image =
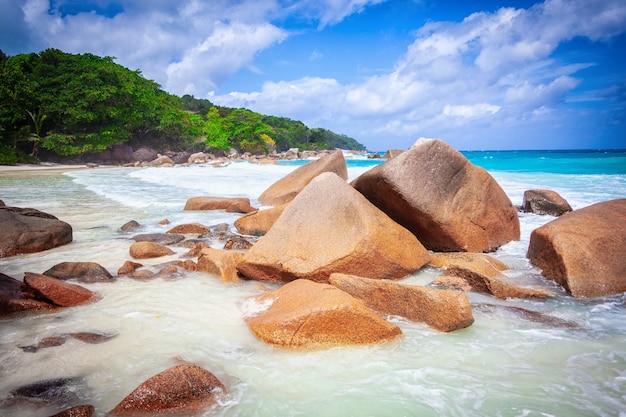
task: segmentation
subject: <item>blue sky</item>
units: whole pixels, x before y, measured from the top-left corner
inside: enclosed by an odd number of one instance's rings
[[[593,149],[626,148],[626,4],[625,0],[547,0],[542,2],[507,0],[448,1],[438,0],[116,0],[0,0],[0,48],[8,55],[57,48],[67,52],[114,56],[119,64],[138,70],[171,93],[206,98],[217,104],[301,120],[310,127],[320,127],[351,136],[373,151],[408,147],[420,137],[437,137],[461,150],[490,149]]]

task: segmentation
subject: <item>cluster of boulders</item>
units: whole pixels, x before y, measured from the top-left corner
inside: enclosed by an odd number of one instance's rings
[[[203,271],[227,282],[257,280],[281,285],[244,302],[243,321],[260,340],[284,348],[313,349],[391,341],[403,335],[401,329],[384,317],[395,316],[422,323],[445,333],[465,328],[475,321],[466,291],[478,291],[499,298],[552,297],[551,289],[520,285],[507,275],[507,265],[487,254],[520,237],[518,210],[561,216],[532,232],[528,254],[529,260],[576,297],[594,297],[626,291],[626,262],[621,253],[626,245],[626,199],[609,201],[574,211],[554,191],[530,190],[525,194],[523,207],[516,208],[488,172],[470,163],[464,156],[440,140],[420,139],[407,151],[393,153],[393,157],[348,183],[346,163],[341,150],[303,165],[268,188],[258,199],[264,209],[253,208],[248,199],[201,196],[188,199],[185,210],[225,210],[243,214],[230,229],[230,225],[181,224],[161,234],[135,234],[129,247],[130,260],[126,260],[113,277],[96,264],[63,263],[42,274],[27,273],[23,284],[4,275],[0,283],[0,307],[4,313],[17,311],[29,303],[50,302],[60,307],[73,305],[57,292],[81,293],[78,303],[94,301],[96,296],[50,282],[71,278],[86,282],[93,280],[169,278],[187,271]],[[223,385],[205,370],[187,364],[155,377],[148,388],[139,388],[112,411],[117,414],[155,413],[159,410],[190,412],[214,401],[213,393],[226,391]],[[428,264],[444,273],[428,286],[408,285],[394,281],[407,277]],[[176,255],[173,246],[188,248],[180,258],[146,268],[138,260]],[[518,308],[513,312],[534,321],[557,322],[554,318]],[[123,233],[132,233],[142,226],[131,221],[122,227]],[[216,242],[225,242],[218,250]]]
[[[83,156],[82,160],[93,166],[104,165],[139,166],[170,167],[176,165],[205,164],[209,163],[217,167],[222,167],[235,160],[243,160],[261,164],[276,164],[278,160],[311,159],[319,158],[330,154],[334,150],[309,150],[301,151],[297,148],[291,148],[282,152],[272,151],[266,154],[254,154],[250,152],[240,152],[236,150],[212,152],[202,151],[195,152],[179,151],[180,152],[170,151],[161,154],[152,149],[145,147],[141,147],[135,150],[128,144],[115,144],[110,149],[91,155]],[[354,153],[366,154],[366,151],[350,151]]]

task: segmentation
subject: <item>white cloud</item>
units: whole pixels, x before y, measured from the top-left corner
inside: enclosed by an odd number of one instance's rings
[[[216,22],[213,26],[213,32],[199,44],[187,50],[181,60],[170,64],[167,68],[167,82],[165,86],[167,90],[177,94],[197,94],[214,89],[220,84],[231,74],[251,61],[256,53],[274,43],[282,41],[286,36],[283,31],[270,24],[248,25],[238,22],[227,24]]]
[[[283,1],[285,9],[290,13],[302,15],[307,18],[313,19],[319,21],[319,28],[321,29],[328,25],[332,25],[338,23],[351,14],[359,13],[366,7],[384,2],[385,0],[291,0]]]
[[[500,110],[501,106],[491,105],[487,103],[478,103],[471,105],[446,105],[443,110],[443,116],[452,116],[464,118],[466,119],[475,118],[487,115],[492,115],[496,113]]]
[[[626,29],[626,2],[615,0],[548,0],[529,9],[503,8],[493,13],[475,13],[460,22],[431,22],[415,32],[415,40],[397,62],[393,71],[365,79],[358,83],[344,85],[333,79],[309,77],[289,82],[266,83],[261,91],[244,95],[213,96],[214,102],[234,106],[249,105],[253,110],[300,119],[313,126],[322,126],[368,141],[383,137],[403,138],[408,144],[416,135],[443,136],[447,133],[459,136],[486,129],[501,130],[523,125],[536,118],[546,119],[582,81],[575,76],[579,71],[594,64],[586,62],[560,62],[551,55],[559,45],[578,36],[588,37],[592,40],[606,39]],[[293,90],[299,84],[307,87]]]
[[[223,82],[229,75],[250,63],[257,52],[286,38],[287,33],[267,22],[267,15],[274,12],[278,6],[275,0],[263,0],[235,2],[223,0],[209,1],[190,0],[182,2],[121,0],[123,11],[112,17],[86,12],[61,16],[58,11],[59,1],[56,10],[49,13],[50,3],[45,0],[24,0],[22,8],[26,23],[41,38],[42,48],[54,47],[67,52],[78,53],[89,52],[97,54],[118,57],[117,62],[132,69],[141,68],[146,77],[155,80],[178,94],[189,92],[199,96],[205,96],[209,90]]]

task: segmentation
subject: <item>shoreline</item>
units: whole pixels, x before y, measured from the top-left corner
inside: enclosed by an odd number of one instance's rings
[[[27,164],[5,165],[0,165],[0,175],[9,174],[39,174],[43,173],[58,174],[73,171],[93,169],[111,168],[118,167],[111,165],[104,165],[90,166],[86,164],[69,164],[47,163],[42,163],[40,164]]]

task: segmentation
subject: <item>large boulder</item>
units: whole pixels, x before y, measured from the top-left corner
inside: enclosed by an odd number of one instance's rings
[[[63,307],[67,307],[81,305],[90,302],[96,298],[96,293],[78,285],[68,283],[55,278],[40,274],[25,272],[24,281],[35,293],[54,304]]]
[[[216,397],[226,391],[224,385],[209,371],[196,365],[182,364],[168,369],[150,378],[141,384],[110,411],[112,415],[128,416],[169,415],[197,415],[216,402]]]
[[[35,209],[0,206],[0,228],[2,235],[0,242],[0,258],[12,256],[19,254],[39,252],[70,243],[73,239],[72,228],[69,224],[60,220],[54,216]]]
[[[43,274],[55,278],[65,280],[75,279],[80,282],[86,283],[101,282],[109,282],[113,280],[112,274],[99,264],[94,262],[62,262],[45,271]]]
[[[529,247],[527,255],[531,262],[542,270],[542,275],[557,282],[575,297],[596,297],[619,293],[626,291],[626,257],[623,252],[626,247],[626,199],[618,199],[595,204],[566,214],[536,229],[531,233]]]
[[[245,235],[256,236],[262,236],[266,234],[284,210],[287,204],[282,204],[270,208],[259,210],[246,214],[237,219],[234,223],[235,228],[241,233]]]
[[[348,176],[346,162],[342,151],[338,150],[329,155],[313,161],[306,163],[279,180],[264,191],[258,198],[260,203],[266,205],[278,205],[290,202],[312,179],[325,172],[332,172],[347,181]]]
[[[187,199],[184,210],[224,210],[231,213],[249,213],[256,210],[255,208],[250,205],[250,201],[248,198],[238,197],[229,198],[225,197],[198,196]]]
[[[397,222],[415,234],[422,244],[430,250],[443,252],[454,251],[487,252],[520,237],[520,226],[516,209],[502,189],[487,171],[470,163],[462,154],[440,140],[421,138],[407,151],[364,173],[353,181],[352,185],[368,199]]]
[[[431,254],[430,264],[435,267],[444,268],[447,275],[461,278],[470,286],[473,291],[490,294],[500,299],[513,298],[527,298],[532,297],[543,298],[552,296],[549,292],[541,289],[525,286],[517,285],[502,273],[509,268],[504,263],[484,253],[476,253],[459,252],[455,253],[447,253]],[[444,281],[438,279],[432,283],[440,286]],[[459,286],[455,283],[454,287]]]
[[[361,301],[333,286],[305,280],[296,280],[276,290],[268,292],[247,301],[245,305],[252,313],[244,316],[244,320],[252,332],[260,339],[267,343],[285,348],[308,349],[330,348],[337,346],[371,344],[394,339],[401,334],[401,329],[378,316]]]
[[[301,278],[326,283],[331,273],[339,272],[374,278],[398,279],[409,275],[427,263],[429,258],[428,252],[412,234],[385,215],[334,173],[323,173],[310,182],[285,209],[269,231],[245,254],[237,269],[247,278],[275,282],[287,282]]]
[[[386,280],[377,280],[350,275],[335,273],[330,276],[330,284],[365,302],[366,306],[383,314],[400,316],[416,322],[423,322],[438,330],[447,332],[468,327],[474,322],[471,306],[468,297],[462,292],[402,284]]]
[[[522,211],[542,215],[551,215],[557,217],[573,210],[572,208],[566,200],[556,192],[551,190],[535,189],[533,190],[527,190],[524,192],[522,206]]]

